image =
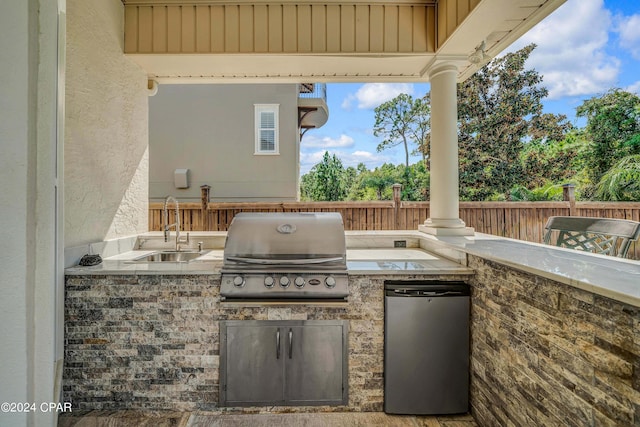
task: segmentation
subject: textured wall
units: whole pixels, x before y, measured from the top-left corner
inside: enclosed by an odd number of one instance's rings
[[[33,42],[37,37],[36,26],[32,26],[32,15],[30,10],[34,2],[21,1],[3,4],[0,22],[0,97],[0,143],[2,147],[0,158],[0,176],[2,180],[2,190],[0,194],[0,238],[11,250],[3,249],[0,259],[2,268],[0,311],[0,338],[4,346],[1,354],[0,381],[0,402],[28,401],[33,385],[27,380],[34,369],[28,358],[33,355],[31,330],[29,322],[33,320],[34,269],[29,260],[35,253],[34,230],[36,223],[34,208],[36,201],[36,192],[33,185],[37,175],[35,166],[36,134],[33,130],[36,122],[35,93],[32,80],[37,74],[37,57],[32,56],[37,49]],[[29,414],[23,413],[13,414],[2,411],[0,415],[0,425],[27,425]]]
[[[147,228],[148,173],[148,103],[146,73],[123,55],[123,4],[118,0],[67,0],[66,128],[65,133],[65,246],[72,246],[144,232]]]
[[[273,200],[277,201],[296,200],[298,191],[299,138],[298,134],[297,85],[293,84],[190,84],[186,85],[160,85],[157,94],[149,99],[149,143],[150,149],[149,196],[153,199],[162,199],[171,193],[181,201],[200,201],[200,185],[211,185],[211,198],[216,201],[249,200]],[[255,145],[254,104],[279,104],[279,155],[255,155]],[[174,171],[179,168],[190,168],[190,189],[176,189],[174,185]]]
[[[0,361],[0,402],[41,402],[54,400],[55,355],[54,350],[55,271],[54,262],[55,175],[56,75],[57,5],[55,1],[22,0],[17,2],[3,2],[0,9],[0,120],[0,177],[2,184],[0,195],[0,239],[5,245],[0,255],[2,296],[0,300]],[[0,426],[52,426],[56,424],[56,414],[47,412],[13,412],[1,411]]]
[[[216,408],[219,394],[219,337],[218,320],[349,320],[349,407],[308,407],[264,408],[265,412],[348,410],[359,411],[381,411],[383,407],[383,283],[385,276],[349,276],[350,302],[347,308],[328,308],[307,306],[226,308],[219,305],[219,276],[68,276],[66,282],[66,339],[64,381],[64,400],[73,402],[73,409],[127,409],[208,410]]]
[[[550,426],[640,426],[640,309],[549,280],[530,275],[469,255],[469,266],[477,272],[472,281],[472,372],[471,389],[472,413],[479,424],[485,426],[527,425]]]

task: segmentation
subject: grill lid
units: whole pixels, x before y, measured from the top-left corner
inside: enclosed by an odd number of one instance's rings
[[[229,302],[258,301],[284,301],[297,303],[307,301],[346,301],[348,294],[345,235],[341,215],[337,213],[239,213],[233,220],[229,228],[225,245],[220,292],[221,300]]]
[[[346,264],[346,249],[344,228],[341,215],[337,213],[317,212],[301,213],[240,213],[235,216],[229,227],[224,252],[224,264],[243,264],[269,266],[286,264],[309,268],[328,263]]]

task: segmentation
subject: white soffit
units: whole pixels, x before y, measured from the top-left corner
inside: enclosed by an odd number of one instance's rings
[[[151,73],[153,78],[160,83],[199,83],[227,81],[260,82],[271,82],[275,80],[283,83],[313,81],[319,82],[414,81],[426,81],[425,71],[433,61],[434,55],[399,54],[395,55],[315,55],[241,54],[195,55],[183,54],[178,55],[162,54],[129,54],[128,56],[143,68]]]

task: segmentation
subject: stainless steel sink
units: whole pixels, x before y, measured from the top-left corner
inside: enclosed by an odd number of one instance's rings
[[[136,258],[131,261],[136,262],[187,262],[195,259],[203,255],[205,252],[179,251],[163,251],[149,254]]]

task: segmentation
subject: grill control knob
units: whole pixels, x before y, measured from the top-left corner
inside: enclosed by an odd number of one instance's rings
[[[331,276],[330,276],[325,279],[325,284],[327,288],[331,288],[335,287],[336,283],[336,279]]]
[[[264,286],[268,288],[272,288],[274,286],[275,282],[274,278],[270,276],[266,276],[264,280]]]
[[[282,276],[279,281],[281,287],[286,288],[290,285],[290,279],[286,276]]]
[[[233,285],[236,287],[243,287],[245,283],[245,281],[243,277],[241,276],[235,276],[233,279]]]
[[[294,283],[297,288],[301,288],[304,287],[305,283],[305,281],[303,277],[299,276],[294,280]]]

